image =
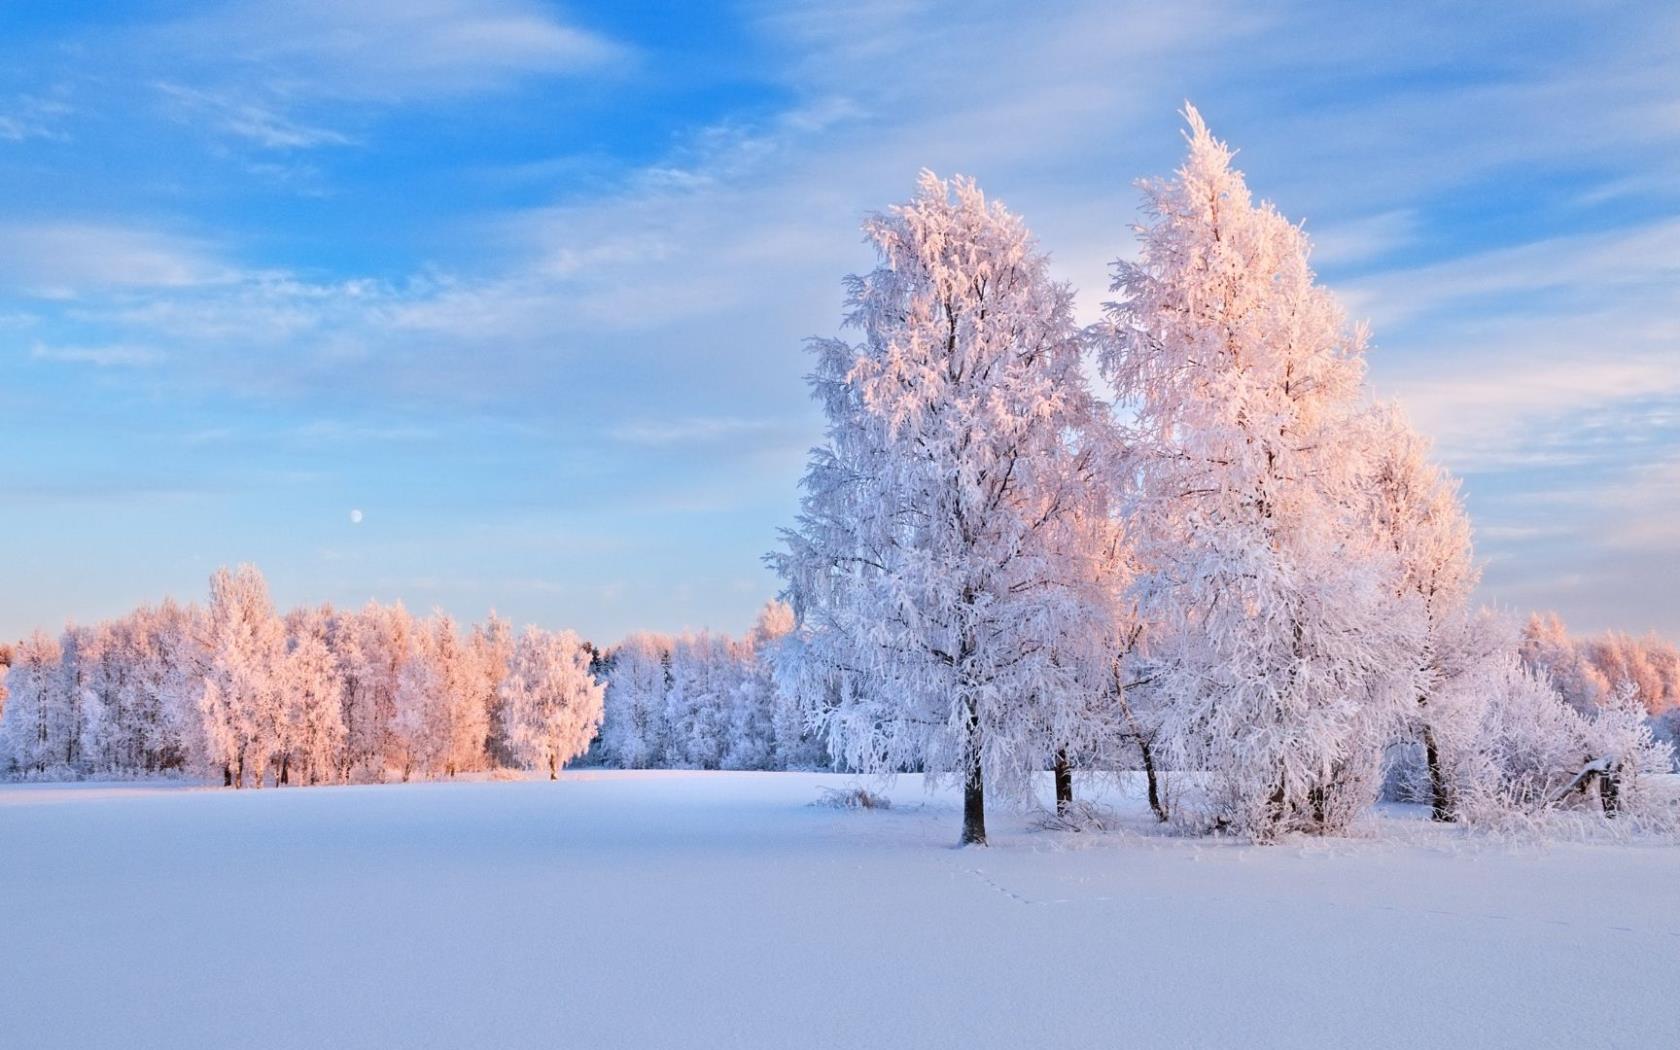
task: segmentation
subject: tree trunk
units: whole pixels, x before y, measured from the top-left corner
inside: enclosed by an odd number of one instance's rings
[[[224,763],[222,767],[224,778],[224,787],[229,787],[233,786],[233,775],[231,765]]]
[[[1439,822],[1449,822],[1455,819],[1447,792],[1444,774],[1441,766],[1438,747],[1432,730],[1425,728],[1423,734],[1430,785],[1432,820]]]
[[[965,767],[963,828],[959,845],[986,845],[986,836],[984,818],[984,794],[981,756],[980,728],[977,715],[971,700],[968,705],[967,738],[964,751]]]
[[[1620,766],[1613,766],[1599,778],[1598,788],[1601,807],[1607,819],[1615,819],[1619,810],[1620,776]]]
[[[959,845],[986,845],[984,809],[983,779],[979,761],[971,761],[965,777],[963,827]]]
[[[1065,815],[1073,803],[1073,782],[1071,766],[1065,748],[1061,748],[1056,751],[1054,770],[1054,778],[1056,801],[1056,812],[1060,815]]]
[[[553,756],[550,756],[548,764],[550,776],[550,780],[557,780],[557,772],[558,766],[557,762]]]
[[[1159,821],[1164,823],[1169,819],[1159,791],[1158,776],[1150,743],[1140,736],[1138,740],[1146,779],[1148,801],[1151,809]]]

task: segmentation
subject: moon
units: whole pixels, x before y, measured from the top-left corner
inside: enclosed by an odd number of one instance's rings
[[[349,514],[349,519],[352,525],[358,525],[363,522],[364,516],[363,511],[359,509],[352,509]]]

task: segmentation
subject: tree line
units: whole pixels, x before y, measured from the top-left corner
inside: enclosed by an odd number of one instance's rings
[[[324,605],[276,613],[259,570],[246,566],[213,575],[207,607],[166,602],[99,625],[67,628],[57,639],[38,631],[12,648],[5,706],[0,713],[0,771],[36,778],[189,773],[212,777],[234,788],[452,776],[502,765],[544,770],[551,775],[590,745],[602,717],[603,689],[592,670],[597,653],[572,632],[528,628],[517,634],[498,616],[464,632],[446,614],[418,620],[399,604],[343,612]]]
[[[794,619],[786,603],[768,602],[749,636],[737,639],[707,631],[668,635],[640,632],[604,653],[571,631],[514,630],[497,614],[464,629],[446,614],[417,618],[398,603],[347,611],[325,606],[276,611],[259,569],[246,565],[213,575],[208,606],[165,601],[99,624],[67,627],[57,638],[40,631],[1,652],[0,774],[37,780],[182,774],[208,778],[233,788],[443,778],[500,769],[536,770],[550,776],[589,751],[593,762],[632,768],[755,769],[827,769],[826,749],[774,674]]]

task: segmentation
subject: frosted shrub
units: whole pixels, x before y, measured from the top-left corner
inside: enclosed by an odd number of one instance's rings
[[[823,807],[854,810],[886,810],[892,807],[890,798],[870,791],[862,786],[854,786],[843,789],[837,789],[824,786],[819,788],[819,797],[816,804]]]

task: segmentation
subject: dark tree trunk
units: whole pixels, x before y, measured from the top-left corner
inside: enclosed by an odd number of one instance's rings
[[[1054,768],[1054,777],[1056,800],[1056,810],[1058,814],[1066,814],[1073,803],[1073,776],[1066,749],[1062,748],[1056,752]]]
[[[281,762],[277,778],[276,786],[288,786],[290,783],[289,772],[290,774],[290,763],[289,756],[283,756]]]
[[[984,796],[980,731],[977,715],[971,700],[968,707],[967,736],[965,748],[964,812],[962,833],[959,845],[986,845],[986,836],[984,818]]]
[[[1614,819],[1619,811],[1620,770],[1618,766],[1614,766],[1599,778],[1599,794],[1602,810],[1607,818]]]
[[[983,777],[978,761],[972,761],[965,777],[963,827],[960,845],[986,845],[984,810]]]
[[[1146,776],[1147,796],[1150,808],[1160,822],[1167,822],[1168,816],[1160,794],[1157,770],[1154,762],[1152,748],[1149,742],[1139,737],[1138,742],[1142,758],[1142,762]]]
[[[1313,822],[1315,830],[1322,833],[1327,823],[1327,788],[1321,784],[1309,789],[1309,797],[1313,810]]]
[[[1444,773],[1441,766],[1438,746],[1432,731],[1426,728],[1423,733],[1423,738],[1430,784],[1432,820],[1439,822],[1449,822],[1455,819],[1450,800],[1447,792]]]
[[[224,787],[231,787],[233,783],[232,767],[228,764],[224,763],[222,769],[224,777]]]

